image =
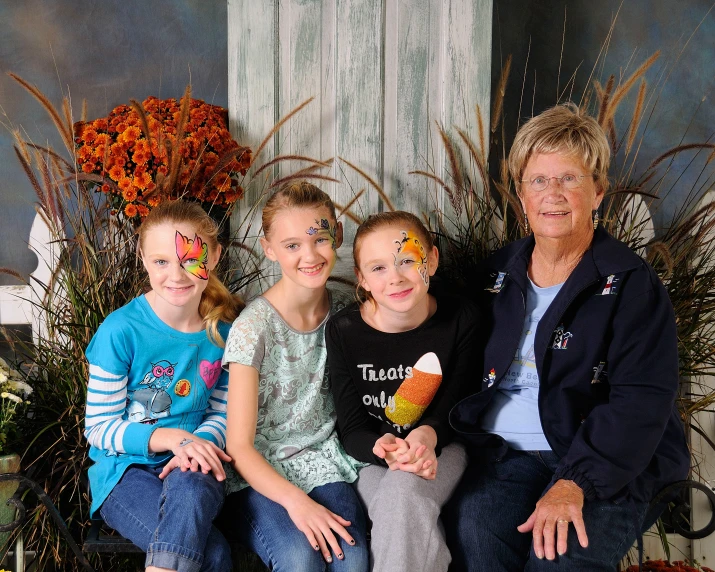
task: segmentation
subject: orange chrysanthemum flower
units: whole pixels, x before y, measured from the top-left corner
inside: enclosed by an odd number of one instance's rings
[[[82,134],[81,139],[86,143],[91,143],[95,140],[97,136],[97,132],[93,129],[85,129]]]
[[[132,180],[128,177],[123,177],[123,178],[119,180],[118,185],[119,188],[123,193],[132,187]]]
[[[109,169],[109,177],[116,182],[117,182],[122,178],[123,178],[125,174],[123,169],[117,165],[115,165]]]
[[[136,200],[137,196],[137,191],[134,187],[130,187],[123,191],[122,195],[124,199],[125,200],[129,202]]]
[[[137,205],[137,209],[139,214],[142,218],[146,217],[149,213],[149,208],[143,205]]]
[[[126,205],[124,212],[127,216],[131,218],[135,217],[138,213],[138,211],[137,206],[131,203]]]
[[[143,172],[137,175],[136,170],[135,172],[134,183],[136,187],[142,190],[146,189],[147,187],[152,181],[151,175],[147,172]]]

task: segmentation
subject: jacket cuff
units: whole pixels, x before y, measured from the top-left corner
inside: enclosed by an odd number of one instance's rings
[[[593,501],[598,499],[597,491],[593,483],[584,475],[573,468],[567,467],[558,467],[552,479],[552,485],[559,480],[571,480],[581,488],[584,494],[585,501]]]

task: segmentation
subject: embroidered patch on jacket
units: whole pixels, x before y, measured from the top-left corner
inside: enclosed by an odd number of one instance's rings
[[[597,366],[592,368],[594,372],[594,376],[591,382],[593,384],[602,383],[603,378],[607,377],[607,371],[603,368],[605,368],[606,362],[601,360]]]
[[[572,333],[564,330],[564,326],[560,325],[554,332],[554,336],[553,341],[550,348],[556,350],[566,350],[567,348],[568,340],[574,337]]]
[[[595,295],[603,295],[601,296],[610,295],[616,295],[618,292],[618,282],[620,282],[620,278],[615,274],[611,274],[605,279],[605,283],[600,291]]]
[[[494,367],[493,369],[492,367],[488,375],[489,376],[487,376],[483,378],[483,382],[486,383],[488,388],[493,386],[495,382],[496,376]]]
[[[494,285],[490,288],[484,289],[489,292],[495,293],[499,293],[503,286],[504,280],[507,273],[505,272],[499,272],[496,278]]]

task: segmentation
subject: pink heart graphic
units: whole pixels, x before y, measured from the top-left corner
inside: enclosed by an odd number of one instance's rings
[[[207,360],[201,360],[199,368],[201,377],[209,389],[213,388],[221,373],[221,360],[219,359],[212,363]]]

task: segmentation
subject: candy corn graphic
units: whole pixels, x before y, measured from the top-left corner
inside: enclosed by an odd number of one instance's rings
[[[413,377],[403,380],[394,397],[394,409],[389,406],[385,408],[386,417],[394,423],[404,427],[411,426],[418,421],[434,397],[442,381],[442,372],[439,360],[435,353],[429,352],[419,358],[412,370]]]

